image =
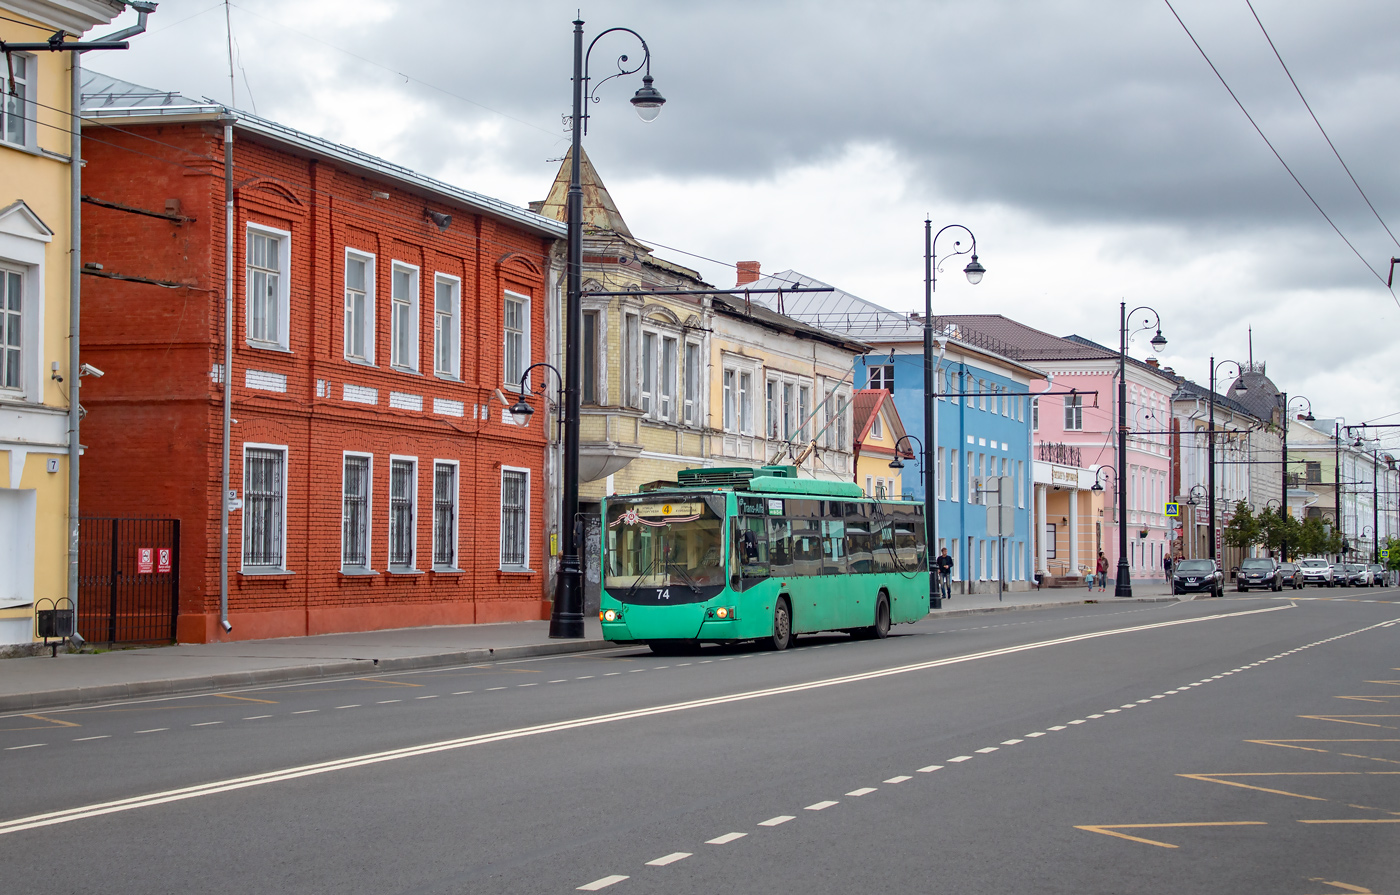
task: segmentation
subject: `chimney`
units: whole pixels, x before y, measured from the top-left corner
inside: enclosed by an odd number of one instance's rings
[[[1153,357],[1146,358],[1146,364],[1155,369],[1160,368],[1160,362],[1157,358]]]
[[[756,261],[741,261],[737,263],[737,281],[736,286],[742,286],[760,279],[760,262]]]

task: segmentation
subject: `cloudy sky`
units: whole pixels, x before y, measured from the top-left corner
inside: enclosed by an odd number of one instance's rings
[[[1171,0],[1172,6],[1272,145],[1354,248],[1350,249],[1268,148],[1163,0],[887,0],[881,3],[600,0],[582,9],[589,38],[610,26],[628,26],[647,38],[657,87],[669,101],[655,123],[642,124],[626,102],[640,81],[623,78],[602,87],[585,145],[636,236],[720,286],[732,285],[737,260],[759,260],[765,272],[794,269],[900,311],[921,308],[923,299],[923,220],[970,226],[989,274],[975,289],[959,275],[964,259],[950,260],[935,297],[935,313],[1001,313],[1059,335],[1076,333],[1116,347],[1119,301],[1156,308],[1169,343],[1163,362],[1204,383],[1210,356],[1246,360],[1251,325],[1255,355],[1281,389],[1310,397],[1316,415],[1400,423],[1400,304],[1384,283],[1400,232],[1400,5],[1390,0],[1253,0],[1253,9],[1376,214],[1372,212],[1308,113],[1245,0]],[[572,21],[578,3],[457,0],[239,0],[231,6],[237,106],[519,205],[544,196],[567,146]],[[165,0],[129,52],[88,55],[88,66],[148,86],[229,101],[224,3]],[[600,41],[592,62],[595,79],[638,45],[617,33]]]

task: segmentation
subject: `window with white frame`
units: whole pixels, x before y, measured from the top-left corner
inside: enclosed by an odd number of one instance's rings
[[[883,425],[882,414],[877,411],[874,415],[871,423],[870,432],[871,439],[883,439]]]
[[[797,415],[798,439],[803,442],[808,441],[809,431],[809,420],[811,416],[811,387],[807,385],[799,385],[797,390],[798,394]]]
[[[434,285],[434,371],[437,376],[454,379],[460,378],[460,279],[444,274],[436,274]]]
[[[505,467],[502,471],[501,486],[501,525],[500,544],[501,568],[511,570],[525,570],[528,566],[529,470]]]
[[[893,391],[894,380],[894,366],[888,364],[868,367],[868,389],[881,389]]]
[[[852,446],[848,431],[850,396],[846,391],[838,391],[836,397],[836,448],[841,451],[851,450]],[[841,463],[845,462],[843,457]]]
[[[641,335],[640,408],[645,414],[651,414],[653,410],[657,376],[658,336],[655,332],[644,331]]]
[[[287,349],[289,345],[288,337],[289,293],[289,233],[250,224],[247,233],[247,340],[256,347]]]
[[[798,419],[795,396],[795,383],[785,382],[783,386],[783,407],[782,411],[783,419],[782,437],[786,441],[792,441],[797,432]]]
[[[1083,395],[1077,394],[1065,395],[1064,402],[1064,430],[1078,431],[1083,429]]]
[[[392,266],[391,287],[391,365],[401,369],[416,372],[418,368],[418,297],[419,293],[418,268],[395,261]]]
[[[243,568],[247,571],[282,571],[285,567],[286,466],[287,447],[273,445],[245,445],[243,479],[244,496],[243,519]]]
[[[740,371],[738,379],[738,394],[739,430],[743,435],[753,435],[753,374],[748,371]]]
[[[525,370],[530,364],[529,331],[530,297],[507,290],[504,294],[504,379],[507,386],[518,389]]]
[[[23,311],[25,278],[22,271],[7,267],[0,267],[0,286],[4,289],[0,302],[0,337],[0,388],[22,390],[25,384],[23,375],[24,327],[25,321]]]
[[[392,457],[390,465],[389,527],[389,564],[391,569],[411,570],[415,568],[416,558],[416,521],[417,459]]]
[[[769,379],[766,384],[765,417],[767,428],[767,434],[770,439],[777,439],[779,435],[780,406],[779,393],[779,383],[775,380]]]
[[[959,458],[959,451],[956,449],[951,449],[949,455],[949,461],[947,481],[949,490],[949,500],[955,502],[959,501],[960,497],[959,492],[960,473]]]
[[[1039,397],[1031,397],[1031,425],[1032,431],[1038,431],[1039,427]]]
[[[733,370],[724,370],[722,376],[722,397],[723,429],[727,432],[737,432],[737,372]]]
[[[946,483],[947,479],[946,468],[946,449],[941,446],[937,448],[937,486],[936,495],[938,499],[946,499],[947,495],[947,488]]]
[[[34,148],[35,140],[35,130],[31,125],[34,116],[35,78],[37,68],[34,57],[20,53],[6,53],[8,67],[0,67],[0,87],[3,91],[3,99],[0,103],[0,140],[12,145]]]
[[[698,425],[700,420],[701,396],[701,389],[704,373],[701,362],[701,346],[696,343],[687,342],[685,346],[684,371],[683,422],[688,425]]]
[[[458,463],[442,461],[435,461],[434,467],[433,512],[433,565],[435,569],[455,569],[457,562],[458,530]]]
[[[676,416],[676,400],[678,353],[678,339],[663,336],[661,343],[659,404],[658,415],[663,420],[674,420]]]
[[[347,359],[370,364],[374,363],[374,255],[347,249],[345,263],[345,313],[344,352]]]
[[[342,567],[351,570],[368,570],[370,565],[369,554],[372,466],[371,455],[347,453],[343,457],[342,500]]]

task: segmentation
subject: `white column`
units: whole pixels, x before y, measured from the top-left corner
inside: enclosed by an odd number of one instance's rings
[[[1045,535],[1047,522],[1046,499],[1047,486],[1035,484],[1036,520],[1037,526],[1034,535],[1034,541],[1037,553],[1037,570],[1043,575],[1048,576],[1049,572],[1046,539]]]
[[[1079,575],[1079,534],[1078,515],[1079,491],[1077,487],[1070,491],[1069,498],[1068,524],[1069,530],[1069,553],[1070,575]]]

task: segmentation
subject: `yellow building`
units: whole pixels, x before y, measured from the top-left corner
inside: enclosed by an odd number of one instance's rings
[[[69,544],[69,397],[75,377],[69,363],[72,236],[72,106],[74,53],[13,47],[46,43],[52,38],[72,40],[94,27],[112,21],[127,5],[113,0],[0,0],[0,37],[12,50],[0,67],[0,327],[0,651],[12,653],[35,640],[35,608],[68,596]]]
[[[905,438],[905,430],[890,391],[885,389],[863,389],[855,391],[854,406],[855,434],[854,450],[856,469],[855,480],[863,489],[867,497],[898,500],[903,498],[901,469],[889,466],[898,455],[901,461],[914,458],[910,441]]]

